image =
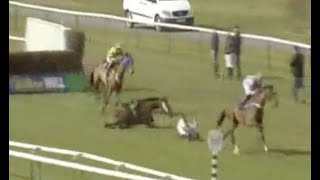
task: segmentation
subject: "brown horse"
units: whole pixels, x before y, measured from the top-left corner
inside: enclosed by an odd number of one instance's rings
[[[117,102],[119,101],[118,97],[122,89],[123,80],[125,72],[128,68],[132,76],[134,73],[134,62],[130,54],[126,53],[124,57],[122,59],[119,64],[114,64],[109,73],[107,75],[106,69],[105,69],[103,64],[100,65],[95,68],[92,72],[90,76],[90,82],[91,86],[94,91],[99,93],[100,90],[101,92],[101,84],[104,87],[102,92],[104,97],[103,100],[104,100],[102,108],[102,112],[104,112],[105,108],[108,104],[110,98],[113,94],[117,96]]]
[[[238,106],[231,108],[227,108],[222,111],[219,119],[217,123],[218,127],[222,127],[221,126],[225,118],[226,117],[232,121],[232,128],[225,134],[224,138],[227,138],[230,133],[231,135],[231,141],[234,147],[233,154],[239,154],[239,149],[236,143],[235,138],[234,132],[239,125],[250,127],[257,127],[261,135],[261,139],[264,145],[265,152],[267,152],[268,148],[265,142],[263,123],[264,107],[267,101],[274,100],[274,106],[277,107],[278,105],[278,101],[277,94],[274,90],[273,85],[269,85],[263,87],[259,89],[258,93],[249,100],[245,106],[243,110],[240,110]]]
[[[174,114],[170,105],[166,97],[149,97],[151,98],[146,98],[138,100],[130,101],[132,102],[122,104],[121,108],[116,110],[115,113],[114,117],[116,118],[116,122],[114,123],[105,123],[105,127],[109,127],[113,128],[117,126],[120,128],[128,128],[133,125],[141,124],[145,124],[146,126],[150,128],[154,128],[155,127],[153,113],[158,110],[162,110],[159,112],[169,115],[171,118]]]

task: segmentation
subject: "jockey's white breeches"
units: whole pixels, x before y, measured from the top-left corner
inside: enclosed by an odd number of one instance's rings
[[[176,125],[177,130],[181,137],[182,136],[187,136],[188,134],[185,130],[186,126],[185,121],[184,123],[183,119],[179,119],[177,126]]]
[[[234,53],[229,53],[231,54],[225,54],[225,67],[230,68],[234,68],[236,63],[236,58]]]
[[[246,95],[254,95],[256,93],[255,89],[252,89],[252,87],[254,84],[254,80],[250,78],[247,78],[243,80],[242,84]]]

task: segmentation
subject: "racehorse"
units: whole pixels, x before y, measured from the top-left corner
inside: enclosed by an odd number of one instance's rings
[[[116,109],[115,112],[114,116],[117,122],[113,123],[105,123],[105,127],[109,127],[113,128],[117,126],[122,129],[125,128],[130,128],[132,125],[143,124],[150,128],[154,128],[155,127],[153,114],[156,110],[161,110],[160,113],[164,113],[172,117],[174,114],[170,105],[166,97],[148,97],[150,98],[146,98],[132,101],[128,103],[123,103],[121,108],[120,109]]]
[[[123,80],[124,74],[126,70],[130,70],[129,71],[132,76],[134,73],[134,62],[132,57],[129,53],[125,53],[125,55],[118,64],[116,62],[111,68],[109,73],[107,74],[105,67],[104,69],[104,64],[101,64],[96,67],[91,73],[90,78],[90,83],[93,90],[95,92],[99,93],[100,89],[100,85],[103,85],[104,89],[102,91],[104,99],[103,105],[102,108],[102,112],[104,112],[105,108],[108,104],[109,103],[109,99],[113,94],[113,93],[117,96],[117,100],[118,100],[118,96],[120,93],[122,89]]]
[[[221,113],[217,125],[220,128],[226,116],[230,120],[232,120],[232,126],[230,130],[224,135],[224,139],[228,137],[229,134],[231,134],[231,142],[234,147],[233,153],[238,155],[240,151],[236,143],[234,132],[239,125],[250,127],[256,127],[260,131],[261,139],[264,145],[264,151],[268,153],[268,148],[266,144],[265,139],[263,123],[264,107],[267,101],[274,100],[274,107],[278,107],[278,101],[277,94],[274,90],[273,85],[268,85],[259,89],[256,95],[253,96],[245,105],[243,110],[240,110],[238,106],[231,108],[225,108]]]

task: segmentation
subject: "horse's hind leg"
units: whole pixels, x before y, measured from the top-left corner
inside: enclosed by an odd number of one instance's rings
[[[268,152],[268,148],[266,144],[264,132],[264,128],[262,123],[259,123],[258,125],[258,129],[260,133],[262,142],[263,142],[264,147],[264,151],[267,152]]]

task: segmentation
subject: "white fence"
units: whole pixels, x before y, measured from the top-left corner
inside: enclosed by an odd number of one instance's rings
[[[13,36],[9,35],[9,39],[12,40],[20,41],[25,42],[26,41],[25,38],[21,37]]]
[[[193,179],[182,177],[177,176],[172,174],[162,172],[147,168],[142,167],[135,165],[123,162],[117,161],[107,158],[87,153],[68,150],[49,147],[48,147],[37,145],[22,143],[13,141],[9,141],[9,146],[33,150],[36,151],[41,151],[59,154],[66,155],[75,156],[73,157],[83,158],[100,162],[113,165],[117,167],[125,168],[145,173],[163,178],[169,178],[173,180],[193,180]]]
[[[181,25],[162,23],[156,23],[132,20],[122,17],[112,15],[97,13],[82,12],[52,8],[35,5],[27,4],[13,1],[9,1],[9,9],[10,11],[10,6],[41,11],[56,13],[62,16],[58,18],[63,18],[62,15],[68,15],[73,16],[77,25],[80,17],[87,17],[101,19],[108,19],[116,21],[119,21],[124,23],[130,21],[130,22],[161,26],[164,27],[185,30],[189,30],[209,34],[215,32],[221,35],[225,35],[229,32],[224,31],[220,31],[212,29],[198,27],[194,27]],[[244,41],[251,42],[258,42],[264,44],[266,44],[269,48],[273,46],[286,46],[287,50],[288,48],[292,49],[293,46],[298,46],[302,48],[307,50],[311,50],[311,45],[302,43],[285,40],[271,37],[262,36],[247,34],[242,34]],[[203,37],[205,40],[209,38]]]
[[[69,162],[55,159],[26,153],[9,150],[9,156],[13,156],[13,157],[25,159],[29,160],[43,163],[53,165],[79,170],[98,174],[103,175],[121,178],[123,179],[138,180],[156,180],[156,179],[125,173],[112,170],[109,170],[81,164],[77,163]]]

